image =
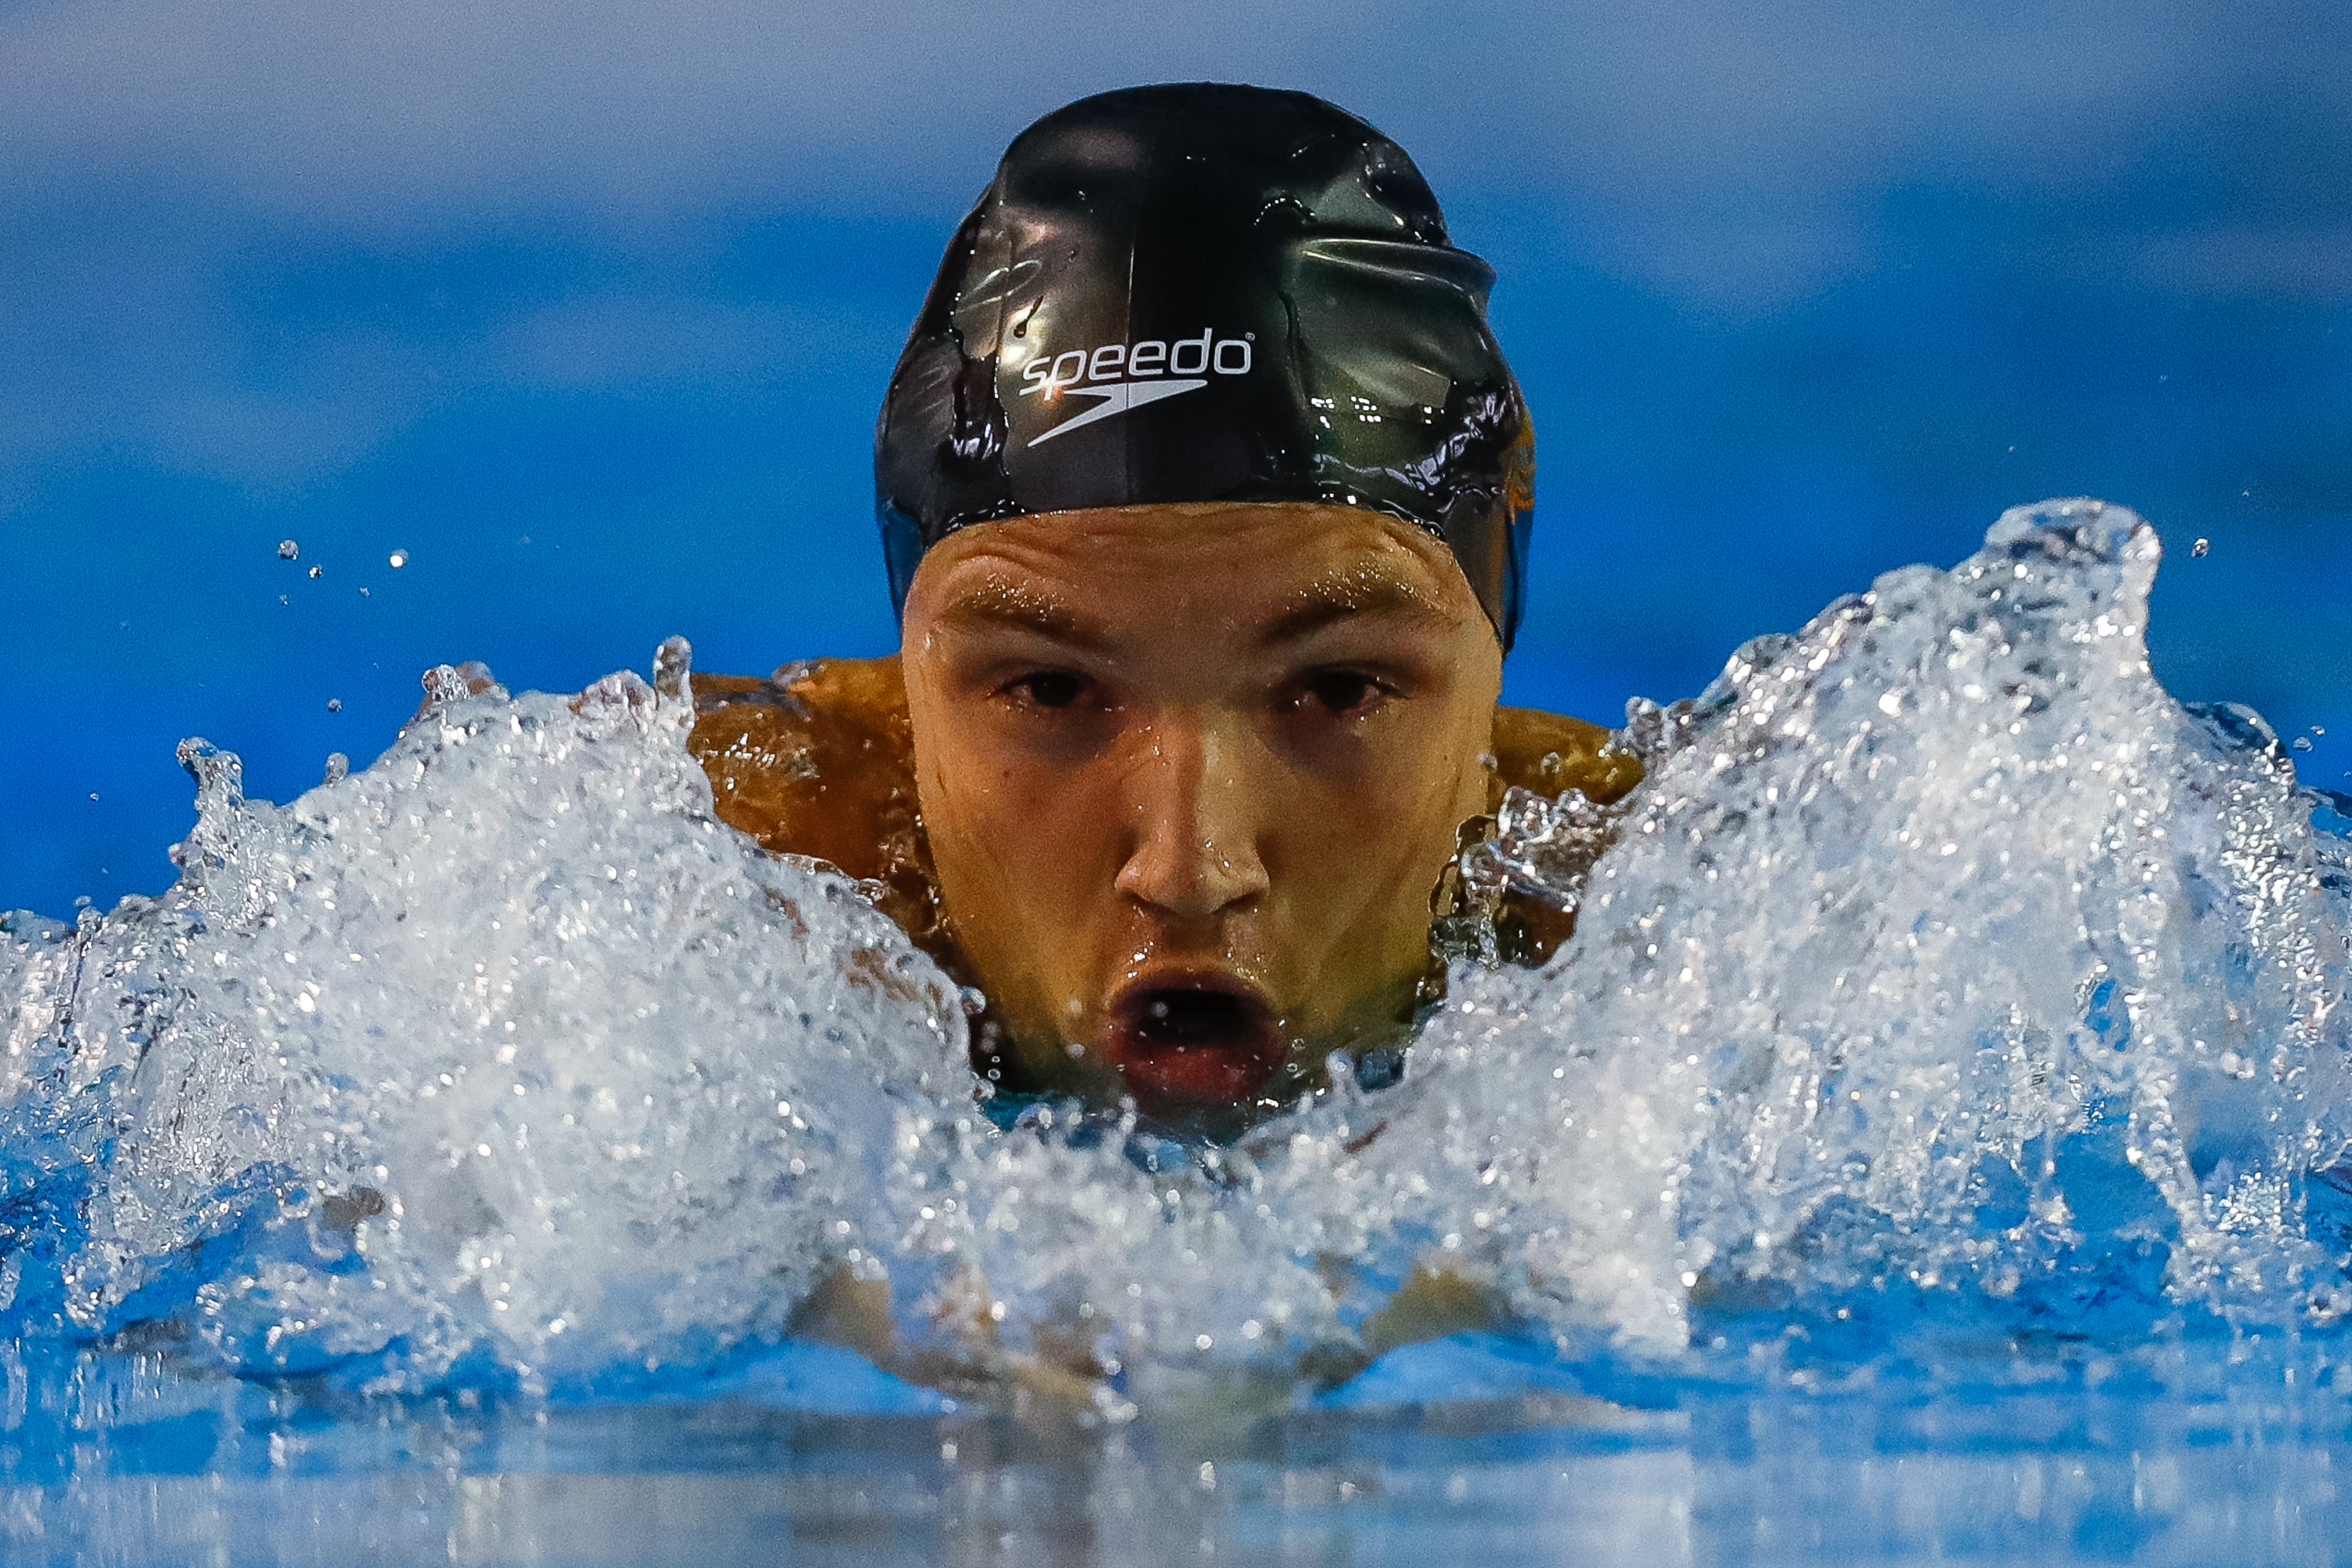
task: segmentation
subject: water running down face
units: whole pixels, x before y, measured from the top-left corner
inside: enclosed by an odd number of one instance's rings
[[[1127,1093],[1149,1114],[1198,1121],[1281,1101],[1318,1079],[1323,1056],[1400,1034],[1427,962],[1430,900],[1464,820],[1484,810],[1502,653],[1491,624],[1447,547],[1415,526],[1350,507],[1286,504],[1145,506],[1019,518],[961,530],[925,556],[907,598],[903,650],[920,805],[944,909],[959,944],[996,1007],[1018,1068],[1037,1086],[1107,1100]]]

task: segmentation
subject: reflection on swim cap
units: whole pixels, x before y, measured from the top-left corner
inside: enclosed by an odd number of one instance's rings
[[[1136,88],[1084,100],[1044,118],[1013,141],[992,184],[953,237],[891,381],[876,432],[877,500],[895,605],[901,608],[921,555],[946,534],[974,522],[1061,510],[1161,503],[1308,501],[1360,506],[1421,524],[1448,543],[1507,648],[1520,616],[1531,515],[1532,434],[1522,397],[1484,318],[1492,269],[1448,242],[1438,203],[1403,151],[1353,116],[1307,94],[1211,83]]]

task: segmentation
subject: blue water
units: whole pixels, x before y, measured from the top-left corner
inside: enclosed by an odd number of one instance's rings
[[[787,1346],[772,1357],[781,1369],[714,1396],[541,1409],[451,1397],[395,1403],[340,1401],[311,1389],[173,1375],[152,1352],[9,1360],[5,1559],[12,1563],[2325,1563],[2343,1562],[2352,1532],[2343,1468],[2352,1458],[2352,1393],[2311,1350],[2211,1347],[2167,1359],[2161,1375],[2052,1347],[2035,1385],[1989,1391],[1865,1380],[1853,1389],[1742,1388],[1692,1375],[1622,1405],[1580,1397],[1570,1376],[1510,1342],[1465,1337],[1394,1353],[1337,1400],[1233,1431],[1148,1424],[1105,1437],[1037,1429],[1006,1415],[843,1414],[837,1406],[904,1404],[842,1352]]]
[[[2017,510],[1953,570],[1908,568],[1739,653],[1698,699],[1627,714],[1649,782],[1619,808],[1515,796],[1469,879],[1579,906],[1577,937],[1541,972],[1462,963],[1393,1087],[1347,1079],[1229,1150],[1189,1152],[1097,1120],[978,1113],[954,990],[840,879],[769,858],[709,819],[708,785],[684,746],[693,676],[682,644],[572,699],[466,690],[454,677],[384,755],[279,805],[246,797],[233,753],[189,742],[199,812],[172,892],[62,923],[10,916],[0,946],[7,1057],[0,1068],[0,1542],[10,1563],[1387,1562],[1391,1561],[2337,1563],[2352,1552],[2352,1378],[2343,1325],[2352,1303],[2352,854],[2343,798],[2312,792],[2256,714],[2176,703],[2149,671],[2144,633],[2161,542],[2129,512],[2078,500]],[[794,1307],[842,1271],[883,1289],[898,1328],[887,1364],[808,1337]],[[1381,1316],[1393,1291],[1433,1270],[1475,1286],[1479,1311],[1400,1346]]]

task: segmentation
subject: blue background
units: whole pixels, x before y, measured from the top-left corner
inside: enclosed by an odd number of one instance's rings
[[[885,651],[894,641],[867,507],[870,420],[889,366],[946,237],[1023,123],[1082,93],[1147,79],[1237,79],[1319,91],[1372,120],[1412,150],[1447,205],[1456,239],[1498,267],[1494,314],[1539,422],[1538,576],[1508,695],[1612,720],[1629,694],[1688,695],[1745,637],[1786,628],[1895,564],[1959,558],[2006,504],[2094,492],[2145,511],[2171,546],[2151,633],[2160,676],[2181,696],[2251,701],[2286,732],[2328,730],[2297,763],[2311,782],[2342,785],[2352,754],[2352,15],[2334,0],[1594,4],[1051,4],[430,3],[426,0],[0,0],[0,619],[15,658],[0,720],[0,908],[159,889],[191,809],[172,744],[195,732],[244,753],[254,794],[288,798],[338,749],[367,762],[414,704],[423,666],[478,656],[511,685],[571,689],[684,632],[703,668],[756,672],[799,655]]]

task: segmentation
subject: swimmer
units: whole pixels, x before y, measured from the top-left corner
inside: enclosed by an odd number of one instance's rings
[[[986,1006],[974,1030],[974,1067],[999,1094],[1072,1097],[1225,1138],[1320,1084],[1332,1052],[1373,1064],[1399,1051],[1444,972],[1432,959],[1433,916],[1448,909],[1449,869],[1510,785],[1613,800],[1640,777],[1597,725],[1498,705],[1502,663],[1521,616],[1531,521],[1532,436],[1523,399],[1484,318],[1491,269],[1449,242],[1437,202],[1403,151],[1356,118],[1305,93],[1185,84],[1114,91],[1066,107],[1023,132],[951,242],[887,388],[876,433],[877,508],[902,647],[889,658],[800,662],[763,678],[698,677],[693,748],[711,778],[719,816],[775,851],[815,857],[877,887],[881,906]],[[1565,933],[1560,916],[1528,909],[1508,918],[1506,946],[1538,959]]]

